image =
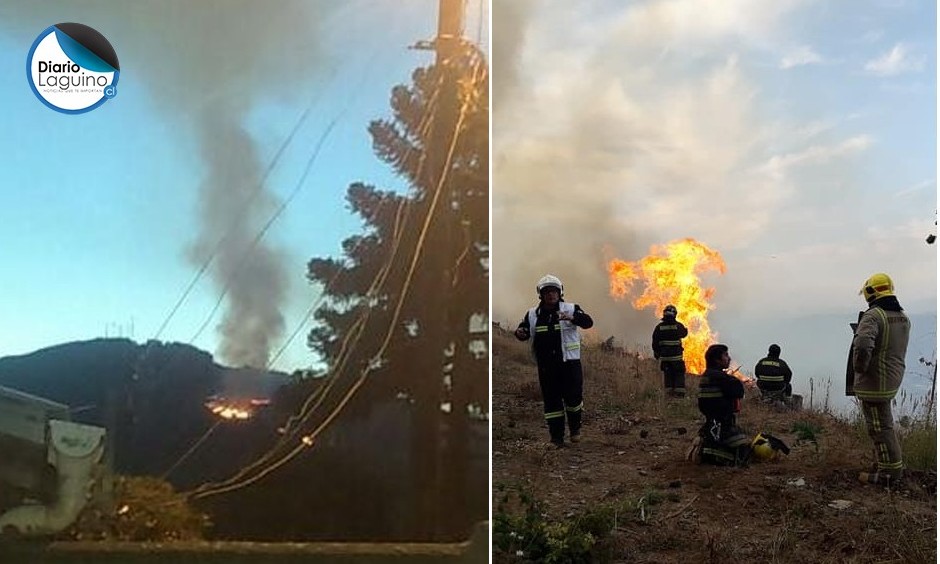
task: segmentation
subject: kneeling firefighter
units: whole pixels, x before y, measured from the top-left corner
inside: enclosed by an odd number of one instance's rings
[[[705,416],[705,422],[698,432],[701,442],[700,458],[702,462],[720,465],[729,465],[740,466],[747,465],[751,451],[751,440],[736,424],[736,415],[740,410],[741,400],[744,396],[744,387],[741,381],[725,372],[730,365],[731,359],[726,345],[714,344],[707,349],[705,355],[706,369],[701,378],[698,402],[699,411]]]

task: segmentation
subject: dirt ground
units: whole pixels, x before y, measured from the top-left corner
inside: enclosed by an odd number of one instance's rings
[[[755,463],[746,468],[724,468],[689,462],[685,456],[702,421],[693,398],[665,400],[661,391],[661,376],[653,361],[588,347],[584,354],[585,410],[581,442],[559,450],[549,446],[535,368],[525,345],[496,330],[493,348],[493,458],[494,562],[518,562],[536,560],[642,562],[936,562],[936,471],[910,471],[900,487],[891,489],[857,483],[856,474],[872,463],[870,441],[859,427],[823,413],[774,411],[747,397],[738,423],[752,434],[769,432],[789,444],[792,453],[775,462]],[[593,529],[593,545],[587,557],[577,556],[577,536],[565,536],[564,531]],[[547,555],[529,533],[540,527],[555,539]],[[539,504],[528,522],[540,524],[506,532],[506,522],[521,523],[523,513],[535,503]],[[686,382],[691,390],[698,385],[694,377]]]

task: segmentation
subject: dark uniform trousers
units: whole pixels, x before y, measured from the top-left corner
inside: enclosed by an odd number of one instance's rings
[[[564,440],[565,425],[566,417],[570,433],[575,436],[580,432],[583,403],[582,383],[583,379],[582,368],[580,360],[561,361],[560,359],[538,360],[538,369],[539,381],[543,399],[545,416],[552,441],[558,443]]]
[[[685,396],[685,382],[686,366],[684,361],[661,361],[661,369],[664,374],[664,386],[668,394]]]

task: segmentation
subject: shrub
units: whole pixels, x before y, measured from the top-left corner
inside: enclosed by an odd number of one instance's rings
[[[65,533],[66,537],[78,540],[82,539],[132,541],[169,541],[202,539],[210,524],[208,517],[192,508],[182,494],[176,493],[168,482],[152,477],[116,477],[114,491],[114,508],[111,512],[100,506],[90,506],[83,513],[76,524]]]

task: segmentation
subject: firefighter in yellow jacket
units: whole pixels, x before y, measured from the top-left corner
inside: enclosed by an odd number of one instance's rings
[[[876,461],[873,472],[863,472],[858,476],[861,482],[889,485],[901,479],[903,471],[902,453],[900,444],[894,429],[891,403],[900,387],[905,369],[905,358],[911,328],[911,324],[895,295],[893,282],[887,274],[877,273],[866,280],[860,292],[868,303],[869,309],[863,313],[856,329],[853,342],[854,395],[859,399],[869,434],[873,441]]]
[[[578,442],[580,438],[581,420],[583,405],[583,379],[580,358],[580,328],[587,329],[593,326],[593,319],[577,305],[563,301],[563,283],[554,275],[546,275],[538,281],[536,288],[540,300],[538,305],[528,310],[516,330],[515,335],[522,342],[532,337],[532,349],[537,363],[539,382],[543,399],[545,417],[549,430],[551,441],[556,447],[564,447],[565,423],[567,419],[571,442]]]

